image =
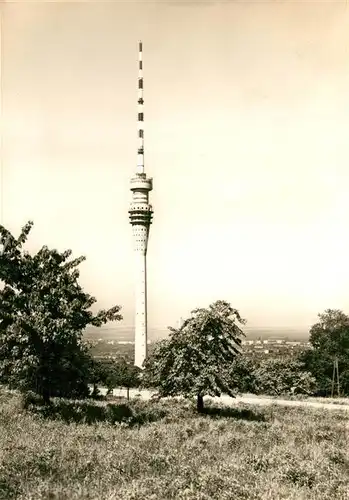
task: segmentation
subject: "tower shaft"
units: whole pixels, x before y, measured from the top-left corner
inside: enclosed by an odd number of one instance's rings
[[[132,200],[129,211],[130,222],[133,230],[134,258],[135,280],[135,365],[141,368],[147,355],[147,263],[146,261],[149,230],[153,213],[152,207],[149,203],[149,192],[153,187],[152,179],[146,176],[144,168],[144,114],[143,107],[144,103],[143,94],[143,75],[142,42],[139,42],[138,93],[138,137],[137,166],[135,175],[131,180]]]
[[[135,365],[141,368],[147,355],[147,291],[146,260],[146,255],[139,252],[135,252],[135,302],[136,300],[135,307],[136,311],[135,318]]]

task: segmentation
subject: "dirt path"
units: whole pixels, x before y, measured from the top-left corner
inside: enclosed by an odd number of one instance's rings
[[[263,397],[263,398],[256,396],[246,396],[242,395],[237,397],[234,399],[227,396],[223,396],[220,398],[211,398],[214,400],[220,400],[228,405],[240,402],[249,404],[268,405],[275,404],[283,406],[302,406],[335,410],[344,410],[349,411],[349,404],[344,404],[328,403],[312,401],[304,401],[290,400],[278,399]]]
[[[275,404],[283,406],[302,406],[327,409],[332,410],[344,410],[349,411],[349,398],[348,400],[348,404],[338,404],[331,402],[327,403],[314,401],[300,401],[294,400],[276,399],[269,397],[260,397],[248,394],[250,395],[243,395],[232,398],[226,395],[219,397],[205,397],[205,399],[224,404],[228,406],[233,406],[241,402],[242,403],[260,405],[270,405]],[[149,400],[155,392],[145,390],[139,391],[131,388],[129,392],[131,398],[138,396],[142,399]],[[126,396],[126,390],[119,389],[113,391],[113,396]],[[101,388],[102,395],[105,391]]]

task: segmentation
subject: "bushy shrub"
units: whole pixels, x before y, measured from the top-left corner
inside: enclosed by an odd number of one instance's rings
[[[61,420],[70,423],[78,423],[93,424],[99,422],[106,422],[113,425],[118,424],[129,426],[141,425],[160,420],[169,414],[169,407],[160,403],[137,400],[114,403],[102,404],[92,401],[80,400],[52,399],[50,405],[45,405],[43,400],[33,393],[28,393],[23,400],[22,407],[31,413],[41,415],[44,419]]]
[[[256,381],[256,393],[276,396],[290,394],[305,394],[309,395],[313,394],[316,389],[316,381],[309,371],[305,370],[304,364],[296,360],[288,358],[271,358],[262,361],[259,366],[254,372],[254,376]]]
[[[34,406],[37,406],[45,404],[44,403],[42,396],[34,392],[35,391],[28,391],[22,394],[21,399],[21,407],[26,410]]]
[[[256,393],[257,389],[257,380],[255,374],[256,369],[259,365],[258,362],[244,354],[236,357],[232,364],[231,377],[231,383],[234,388],[241,393]]]

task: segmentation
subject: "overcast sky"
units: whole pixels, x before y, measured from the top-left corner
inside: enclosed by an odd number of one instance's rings
[[[125,326],[133,324],[133,297],[132,234],[127,212],[130,199],[129,182],[137,163],[137,74],[138,40],[143,39],[146,173],[155,179],[151,200],[155,211],[148,249],[149,328],[174,325],[192,309],[219,299],[226,299],[247,318],[249,326],[309,327],[326,307],[340,308],[349,313],[349,13],[344,2],[150,2],[3,2],[2,7],[2,122],[3,206],[2,223],[17,234],[29,218],[35,221],[28,248],[37,249],[45,244],[63,250],[70,247],[76,256],[84,254],[88,259],[81,267],[81,279],[88,292],[96,296],[100,307],[122,304]]]

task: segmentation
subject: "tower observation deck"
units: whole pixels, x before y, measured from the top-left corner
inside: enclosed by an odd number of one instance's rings
[[[142,42],[139,42],[138,93],[138,143],[137,168],[135,173],[130,182],[130,189],[132,193],[132,201],[130,205],[129,214],[130,224],[132,225],[134,254],[135,288],[135,365],[141,368],[147,355],[147,270],[146,259],[150,225],[152,221],[153,210],[149,202],[149,193],[153,188],[153,182],[152,178],[147,178],[144,167],[144,120],[143,77]]]

